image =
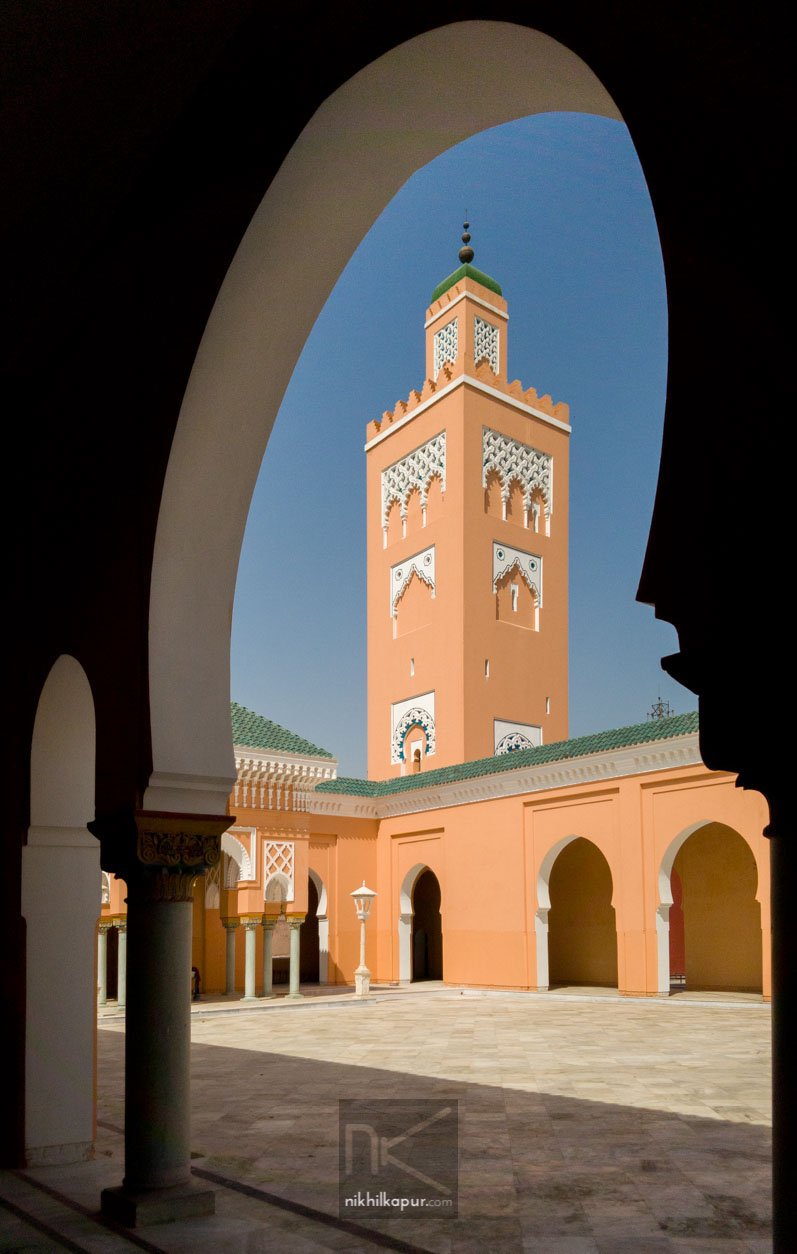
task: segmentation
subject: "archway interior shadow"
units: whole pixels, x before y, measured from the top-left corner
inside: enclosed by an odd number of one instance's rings
[[[346,1098],[456,1100],[459,1105],[459,1216],[454,1219],[419,1214],[368,1218],[366,1210],[356,1212],[357,1223],[429,1250],[449,1249],[451,1240],[484,1238],[490,1249],[520,1250],[557,1237],[602,1242],[598,1248],[672,1250],[671,1239],[765,1241],[770,1231],[770,1129],[765,1126],[535,1092],[290,1055],[195,1043],[192,1047],[193,1151],[197,1167],[335,1218],[338,1214],[338,1101]],[[123,1120],[123,1033],[99,1031],[100,1151],[117,1172]],[[235,1213],[260,1226],[283,1225],[286,1218],[263,1201],[236,1197]],[[296,1217],[296,1236],[324,1238],[321,1217],[308,1228]],[[357,1012],[351,1017],[352,1041],[364,1030],[365,1022]]]

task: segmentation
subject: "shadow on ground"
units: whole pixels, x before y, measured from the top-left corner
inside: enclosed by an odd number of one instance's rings
[[[263,1224],[264,1249],[370,1249],[370,1232],[428,1251],[538,1251],[542,1254],[644,1254],[648,1251],[770,1251],[770,1130],[760,1124],[687,1115],[501,1087],[500,1082],[479,1084],[273,1053],[196,1043],[192,1046],[193,1146],[196,1167],[247,1187],[248,1194],[221,1187],[217,1200],[218,1214]],[[362,1240],[338,1228],[338,1102],[363,1098],[458,1102],[459,1114],[459,1211],[457,1217],[419,1212],[375,1216],[359,1210],[355,1216]],[[100,1153],[116,1160],[121,1158],[123,1034],[99,1031]],[[297,1211],[276,1208],[268,1198],[279,1198]],[[616,1090],[623,1093],[623,1074],[618,1072]],[[254,1237],[247,1250],[262,1248]],[[308,1206],[318,1217],[301,1213]]]

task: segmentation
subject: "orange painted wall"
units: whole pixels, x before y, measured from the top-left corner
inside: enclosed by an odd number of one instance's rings
[[[692,766],[585,785],[578,785],[381,819],[377,847],[378,935],[375,977],[386,982],[400,979],[402,885],[414,868],[429,866],[441,881],[445,983],[505,988],[547,987],[538,977],[538,911],[551,907],[546,894],[558,851],[576,836],[592,843],[604,856],[610,872],[616,935],[618,988],[628,994],[657,995],[659,976],[656,914],[661,901],[659,881],[662,860],[687,829],[721,821],[742,835],[756,863],[763,935],[768,935],[768,846],[762,832],[768,817],[762,796],[736,789],[733,777]],[[759,943],[764,995],[771,991],[767,946]],[[604,978],[586,964],[579,969],[582,983]],[[589,944],[589,922],[580,938],[572,934],[573,943]]]

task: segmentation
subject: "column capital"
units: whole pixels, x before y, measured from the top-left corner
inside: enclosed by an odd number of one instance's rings
[[[98,921],[98,929],[100,933],[104,934],[108,932],[114,925],[111,920],[106,919]]]
[[[235,820],[230,816],[168,813],[158,811],[139,810],[121,812],[113,816],[95,820],[88,826],[101,843],[103,869],[113,872],[125,880],[128,886],[128,896],[134,894],[155,901],[191,901],[194,880],[220,862],[220,836]]]
[[[221,918],[221,922],[224,928],[229,931],[237,929],[240,925],[241,921],[239,917],[225,917]]]
[[[275,915],[263,914],[261,920],[262,926],[269,932],[273,931],[279,920],[279,916]]]
[[[126,917],[115,920],[113,926],[120,932],[126,932],[127,928],[127,921]]]
[[[306,921],[306,913],[289,913],[285,915],[289,927],[297,929]]]
[[[259,926],[261,923],[262,916],[258,915],[245,915],[240,917],[240,923],[245,930],[252,930]]]

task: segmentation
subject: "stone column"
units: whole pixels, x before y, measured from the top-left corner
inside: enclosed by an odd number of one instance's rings
[[[226,982],[225,991],[228,996],[235,994],[235,933],[239,925],[239,918],[222,918],[222,923],[226,931]]]
[[[127,940],[127,922],[125,918],[115,923],[118,934],[118,956],[117,979],[117,1004],[119,1008],[126,1008],[126,962]]]
[[[256,1001],[256,930],[260,922],[260,916],[245,916],[240,919],[245,932],[245,976],[244,1001]]]
[[[190,1048],[193,880],[219,861],[221,832],[231,823],[229,817],[182,815],[143,811],[93,823],[92,829],[102,840],[105,862],[127,882],[129,949],[125,1046],[125,1173],[122,1186],[102,1191],[102,1213],[125,1225],[135,1226],[213,1213],[216,1205],[212,1189],[192,1182],[190,1155]]]
[[[263,933],[263,998],[270,998],[274,996],[273,991],[273,933],[279,918],[264,914],[262,919]]]
[[[101,921],[98,926],[97,958],[98,966],[98,1005],[104,1007],[107,1003],[107,934],[112,924],[108,922]]]
[[[300,928],[306,917],[304,914],[287,914],[287,920],[290,931],[289,998],[298,998],[302,996],[300,992]]]

